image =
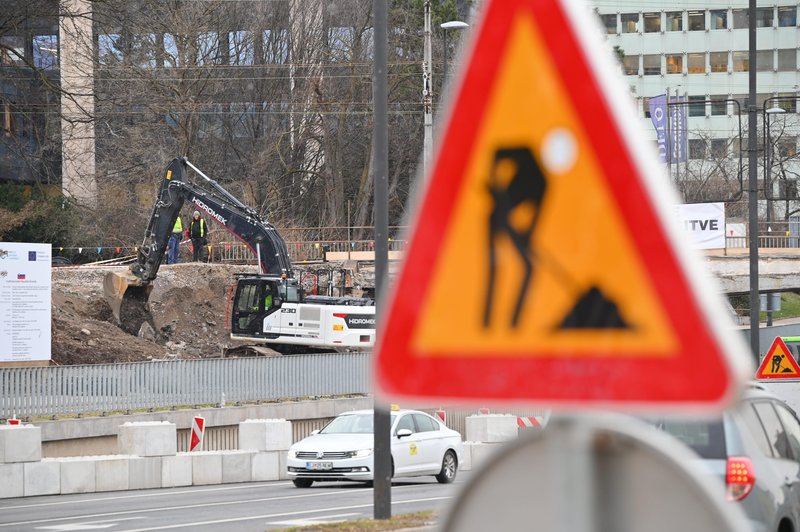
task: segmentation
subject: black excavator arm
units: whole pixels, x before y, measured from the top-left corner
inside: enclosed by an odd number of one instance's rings
[[[211,220],[217,223],[241,240],[251,249],[258,259],[262,274],[291,277],[293,273],[285,241],[271,224],[261,219],[256,211],[240,202],[215,181],[208,177],[185,158],[176,158],[170,163],[165,172],[143,241],[138,251],[137,260],[131,267],[133,274],[145,284],[155,279],[166,250],[167,244],[176,220],[185,202],[191,203]],[[187,177],[189,167],[203,179],[203,186],[190,182]]]

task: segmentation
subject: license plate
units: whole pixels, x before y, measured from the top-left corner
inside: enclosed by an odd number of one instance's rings
[[[332,462],[307,462],[306,465],[307,469],[312,470],[330,470],[333,466]]]

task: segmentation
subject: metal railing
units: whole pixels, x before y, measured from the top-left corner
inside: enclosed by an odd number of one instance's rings
[[[211,405],[244,401],[266,401],[292,398],[370,393],[370,353],[350,353],[319,354],[273,357],[163,361],[79,366],[0,368],[0,418],[70,414],[123,412],[182,406]]]

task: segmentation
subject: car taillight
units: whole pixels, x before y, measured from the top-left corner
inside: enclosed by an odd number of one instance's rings
[[[726,488],[727,498],[732,501],[736,501],[744,499],[752,490],[756,479],[753,465],[750,459],[745,457],[729,457],[727,461],[726,470]]]

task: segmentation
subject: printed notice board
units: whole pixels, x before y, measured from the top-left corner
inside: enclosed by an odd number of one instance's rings
[[[0,362],[48,361],[51,359],[51,244],[10,243],[0,242]]]

